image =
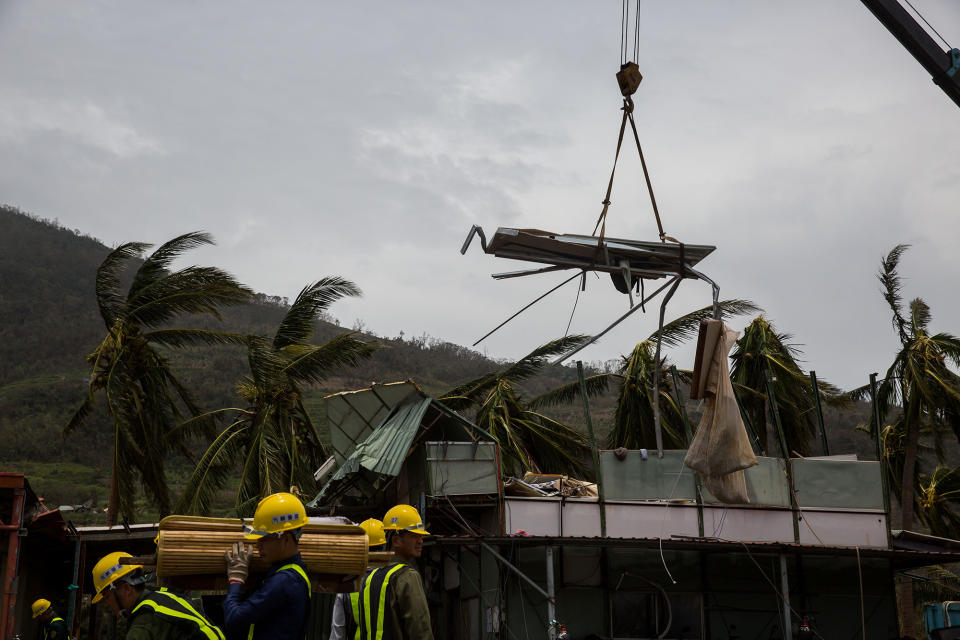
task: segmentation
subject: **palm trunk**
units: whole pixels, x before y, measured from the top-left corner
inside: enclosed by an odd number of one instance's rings
[[[900,504],[901,508],[901,529],[905,531],[913,528],[914,508],[916,500],[914,483],[920,428],[919,402],[912,398],[907,404],[904,425],[907,432],[907,440],[904,452],[904,465],[901,486]],[[914,608],[913,585],[911,578],[903,577],[897,580],[897,593],[900,610],[902,635],[916,637]]]

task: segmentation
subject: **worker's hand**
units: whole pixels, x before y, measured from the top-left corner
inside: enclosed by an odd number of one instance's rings
[[[224,556],[226,561],[228,581],[232,583],[236,581],[242,583],[247,579],[251,555],[251,551],[241,542],[237,542],[232,545],[232,549],[224,552]]]

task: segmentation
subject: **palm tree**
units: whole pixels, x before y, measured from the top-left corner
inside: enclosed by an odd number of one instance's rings
[[[585,341],[587,336],[573,335],[548,342],[509,366],[463,384],[442,395],[439,399],[452,408],[460,410],[476,406],[476,424],[487,431],[500,444],[502,472],[520,476],[525,471],[559,473],[583,477],[587,469],[584,463],[588,450],[586,437],[573,428],[537,410],[542,407],[567,401],[580,395],[578,383],[565,386],[529,400],[524,399],[517,385],[534,376],[546,367],[551,358],[564,353]],[[587,381],[590,393],[598,393],[607,387],[605,376],[593,376]]]
[[[897,496],[902,506],[901,529],[912,529],[915,510],[917,465],[921,431],[929,430],[933,437],[936,450],[942,462],[942,437],[951,432],[960,442],[960,378],[948,368],[948,362],[960,366],[960,339],[948,333],[929,334],[929,325],[932,318],[929,306],[920,298],[913,299],[905,310],[901,296],[901,283],[898,271],[899,261],[909,245],[901,244],[892,249],[882,262],[877,276],[881,283],[884,298],[892,311],[892,323],[902,346],[877,389],[877,402],[881,421],[885,421],[897,405],[901,407],[893,423],[902,425],[901,431],[904,435],[902,472]],[[855,397],[861,397],[868,391],[865,387],[850,392]],[[871,424],[871,430],[879,427]]]
[[[607,447],[635,449],[654,447],[656,443],[653,395],[657,332],[636,345],[630,355],[622,359],[622,365],[613,376],[620,380],[613,427],[608,437]],[[681,408],[677,403],[666,357],[662,357],[659,363],[658,388],[660,417],[664,448],[682,448],[686,445]],[[712,306],[707,306],[665,324],[661,333],[661,345],[674,347],[697,335],[701,321],[714,317]],[[733,299],[720,302],[719,307],[722,318],[757,312],[759,308],[750,301]],[[684,371],[679,377],[689,382],[689,374]]]
[[[302,385],[321,382],[338,369],[356,365],[375,351],[377,344],[358,340],[353,332],[344,333],[321,345],[310,344],[315,320],[334,302],[345,296],[359,296],[362,292],[351,282],[339,277],[327,277],[304,288],[286,313],[273,338],[249,337],[248,358],[251,375],[238,383],[238,394],[245,404],[243,408],[226,408],[207,413],[185,422],[179,430],[188,434],[206,428],[221,417],[230,416],[232,421],[215,439],[203,455],[189,479],[177,507],[178,512],[203,515],[209,512],[214,495],[239,468],[240,478],[235,508],[241,516],[249,515],[260,498],[278,491],[288,491],[292,486],[305,487],[313,483],[312,474],[328,455],[303,404]]]
[[[937,536],[955,539],[960,531],[960,518],[952,507],[960,502],[960,467],[953,468],[939,464],[929,477],[921,476],[919,484],[919,493],[918,510],[920,518],[929,528],[932,534]]]
[[[931,433],[938,460],[943,463],[943,437],[950,432],[960,441],[960,378],[948,368],[948,362],[960,366],[960,340],[949,333],[930,334],[929,327],[932,316],[929,306],[920,298],[914,298],[905,309],[901,293],[902,286],[898,269],[900,260],[909,245],[901,244],[893,248],[882,261],[877,275],[884,298],[892,312],[892,324],[901,343],[901,348],[877,388],[875,414],[871,418],[870,431],[884,435],[884,457],[888,458],[887,473],[898,477],[890,484],[901,506],[901,530],[911,530],[917,512],[929,526],[948,526],[950,522],[945,515],[949,507],[934,497],[952,482],[952,475],[937,471],[924,483],[918,468],[922,433]],[[915,627],[913,587],[899,583],[897,588],[904,634],[912,634]],[[870,386],[865,386],[850,392],[851,398],[860,399],[870,394]],[[896,446],[886,446],[892,435]]]
[[[163,516],[170,512],[170,500],[164,465],[165,456],[183,442],[170,434],[173,427],[182,420],[182,406],[193,416],[200,413],[187,390],[175,377],[162,353],[162,348],[177,348],[198,344],[243,344],[244,337],[230,333],[168,326],[181,314],[211,315],[219,319],[221,307],[247,302],[251,293],[230,275],[216,268],[192,266],[175,271],[169,269],[172,261],[187,250],[213,243],[208,233],[194,232],[181,235],[160,246],[141,263],[124,295],[119,277],[122,270],[152,245],[138,242],[125,243],[110,252],[97,270],[96,299],[108,334],[87,360],[92,366],[86,398],[64,428],[64,437],[83,424],[95,408],[97,393],[102,391],[114,430],[114,445],[108,523],[114,525],[121,514],[132,521],[135,516],[134,501],[136,481]]]
[[[798,360],[801,354],[797,347],[789,343],[792,336],[780,332],[761,314],[746,327],[732,354],[731,378],[745,413],[753,427],[764,451],[769,451],[767,439],[767,418],[771,410],[767,381],[769,376],[786,444],[786,451],[780,452],[787,458],[794,452],[804,456],[809,454],[811,442],[815,439],[817,431],[814,390],[810,379],[800,366]],[[822,399],[834,403],[843,403],[839,388],[821,379],[818,384]]]

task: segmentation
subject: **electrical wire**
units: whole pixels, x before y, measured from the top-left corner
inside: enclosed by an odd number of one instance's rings
[[[904,0],[906,4],[910,6],[917,15],[946,45],[948,49],[953,49],[949,42],[933,27],[913,4],[908,0]]]
[[[577,293],[573,307],[565,330],[564,337],[566,337],[569,333],[570,328],[578,303],[581,291],[585,290],[586,276],[586,272],[585,270],[581,272],[581,286],[577,288]]]

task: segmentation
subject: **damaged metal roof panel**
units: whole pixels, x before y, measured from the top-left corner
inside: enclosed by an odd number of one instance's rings
[[[424,397],[421,390],[413,381],[408,381],[373,385],[367,389],[338,393],[326,397],[327,422],[330,432],[332,451],[338,465],[342,465],[352,454],[357,445],[365,440],[382,422],[393,409],[414,394]]]
[[[692,268],[714,250],[715,246],[643,241],[569,234],[559,234],[537,229],[520,229],[501,227],[484,247],[485,252],[500,257],[548,264],[561,268],[575,268],[619,274],[628,269],[631,275],[653,279],[679,274],[681,262],[686,268]]]

